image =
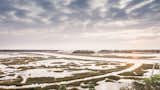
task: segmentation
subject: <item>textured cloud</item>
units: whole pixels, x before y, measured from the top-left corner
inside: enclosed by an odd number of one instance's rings
[[[152,3],[154,0],[147,0],[145,1],[135,5],[132,7],[126,10],[127,12],[128,13],[129,13],[135,10],[143,7],[148,4]]]
[[[16,28],[21,27],[20,24],[23,26],[31,27],[35,27],[40,26],[47,27],[56,24],[55,26],[60,25],[64,23],[71,23],[80,22],[82,23],[89,19],[90,23],[88,24],[94,24],[97,22],[104,22],[109,23],[117,21],[117,20],[122,22],[123,24],[123,20],[142,19],[144,25],[145,25],[144,21],[149,19],[149,20],[153,19],[152,15],[154,15],[156,19],[158,18],[159,20],[159,3],[158,6],[159,0],[108,0],[53,0],[5,0],[1,0],[0,6],[0,10],[1,16],[0,14],[1,27],[5,26],[6,25],[11,25],[11,27],[15,27]]]
[[[78,43],[79,45],[83,43],[88,45],[88,47],[91,45],[86,43],[93,43],[98,41],[101,44],[96,47],[104,46],[106,45],[105,41],[112,42],[108,47],[112,48],[111,47],[113,42],[113,46],[119,47],[115,45],[118,43],[129,45],[128,41],[130,42],[134,42],[137,40],[146,40],[145,42],[152,43],[156,41],[151,41],[153,38],[159,41],[160,39],[160,0],[0,0],[0,34],[1,48],[6,47],[4,48],[11,47],[9,43],[13,43],[12,44],[14,48],[19,43],[25,43],[24,45],[29,42],[33,43],[33,46],[39,43],[43,45],[42,43],[47,43],[44,45],[55,45],[59,46],[59,44],[65,43],[70,46],[70,44]],[[153,47],[155,46],[151,45]]]

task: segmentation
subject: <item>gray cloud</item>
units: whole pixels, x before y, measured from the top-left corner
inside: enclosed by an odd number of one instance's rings
[[[147,0],[150,1],[147,5],[143,4],[143,6],[139,7],[134,10],[131,10],[137,5],[144,2],[148,2],[144,0],[106,0],[105,6],[102,6],[103,2],[101,3],[102,0],[97,0],[91,1],[93,0],[68,0],[68,3],[64,0],[53,0],[55,1],[49,0],[1,0],[0,7],[0,14],[1,12],[0,19],[1,23],[0,24],[11,24],[16,23],[19,25],[14,25],[14,27],[20,27],[19,23],[23,26],[27,25],[28,28],[29,24],[25,22],[26,19],[31,23],[30,27],[33,27],[33,23],[30,21],[34,22],[35,26],[38,25],[44,25],[49,23],[53,25],[54,23],[56,24],[60,24],[64,22],[64,19],[61,23],[61,17],[65,17],[67,18],[65,22],[68,22],[68,20],[72,20],[74,19],[78,21],[84,21],[88,18],[91,22],[98,21],[109,21],[110,22],[118,20],[122,20],[130,19],[130,18],[134,19],[153,20],[151,21],[152,23],[155,17],[155,21],[160,18],[159,17],[159,11],[160,5],[156,3],[159,3],[159,0]],[[127,13],[127,10],[130,10],[130,13]],[[96,4],[94,6],[94,2],[95,1]],[[15,18],[15,17],[19,19],[15,19]],[[147,24],[143,22],[145,24],[143,25]]]
[[[69,42],[73,43],[77,43],[77,40],[79,40],[79,43],[88,42],[92,43],[96,42],[97,39],[99,43],[104,43],[104,41],[114,41],[115,46],[119,42],[123,43],[123,44],[130,40],[133,41],[136,39],[146,40],[155,38],[155,39],[159,40],[160,35],[156,35],[153,31],[159,33],[160,17],[160,0],[0,0],[0,35],[1,45],[5,45],[10,43],[10,37],[16,42],[12,42],[16,48],[16,43],[20,43],[31,42],[35,44],[34,42],[43,43],[43,42],[48,43],[52,42],[57,45],[63,42],[68,44]],[[132,37],[132,32],[137,32],[133,34],[141,35],[134,38],[129,38]],[[130,36],[123,36],[121,32],[126,31]],[[117,34],[109,34],[109,37],[106,36],[109,32]],[[86,37],[86,35],[90,36],[95,38]],[[146,36],[141,33],[145,33],[146,30]],[[33,39],[31,39],[35,36],[38,36]],[[39,38],[41,36],[48,36],[44,37]],[[154,35],[147,35],[151,33]],[[109,38],[113,36],[116,36],[113,38]],[[91,34],[85,34],[89,32]],[[104,39],[100,38],[104,36]],[[143,31],[145,32],[138,32]],[[56,41],[59,40],[59,42]],[[110,47],[113,45],[109,46]]]

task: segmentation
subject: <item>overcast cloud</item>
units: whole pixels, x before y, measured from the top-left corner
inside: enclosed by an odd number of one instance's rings
[[[160,49],[160,0],[0,0],[0,48],[3,49]]]

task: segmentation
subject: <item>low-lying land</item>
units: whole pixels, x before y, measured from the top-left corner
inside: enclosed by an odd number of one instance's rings
[[[77,57],[79,58],[73,57],[75,58],[64,56],[66,57],[61,57],[57,55],[52,54],[53,52],[49,54],[35,53],[28,53],[30,52],[25,53],[20,52],[15,54],[12,52],[13,53],[8,53],[4,57],[0,58],[0,90],[18,90],[16,89],[25,90],[44,90],[55,89],[57,90],[61,84],[65,85],[67,89],[72,90],[81,90],[89,88],[89,87],[85,85],[89,85],[91,81],[92,82],[97,90],[102,90],[97,88],[101,87],[101,85],[112,84],[116,84],[118,81],[120,86],[121,85],[125,82],[121,83],[120,83],[122,79],[129,80],[141,80],[146,77],[148,77],[148,72],[150,75],[150,73],[154,66],[154,70],[158,70],[159,68],[159,64],[154,65],[153,63],[148,64],[144,63],[139,63],[139,64],[121,61],[120,60],[116,61],[108,60],[108,55],[106,59],[100,60],[96,58],[94,59],[97,55],[90,54],[85,54],[82,56],[92,57],[92,59],[83,58]],[[78,56],[79,51],[77,51],[75,56]],[[125,57],[117,57],[117,59],[120,58],[124,58],[125,60]],[[105,56],[97,56],[99,57],[99,58],[103,57],[104,58]],[[92,52],[88,51],[90,53],[94,53]],[[138,59],[142,59],[140,58],[135,58]]]

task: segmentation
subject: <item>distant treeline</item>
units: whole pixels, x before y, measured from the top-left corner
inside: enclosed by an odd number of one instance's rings
[[[76,50],[71,53],[76,54],[91,54],[96,53],[94,51],[90,50]]]
[[[160,53],[160,50],[101,50],[99,51],[97,52],[99,53]]]
[[[160,50],[102,50],[96,51],[98,52],[91,50],[75,50],[71,53],[78,54],[91,54],[96,53],[94,52],[99,53],[160,53]],[[0,52],[59,52],[62,50],[0,50]]]
[[[101,50],[97,52],[95,53],[160,53],[160,50]],[[94,54],[95,52],[96,51],[88,50],[76,50],[71,53],[76,54]]]
[[[0,52],[58,52],[60,50],[0,50]]]

